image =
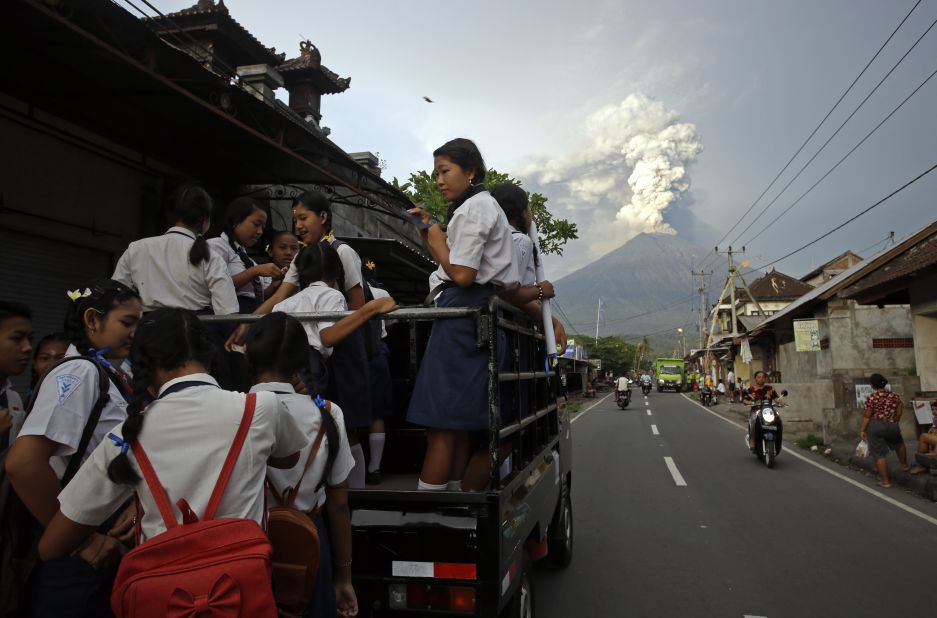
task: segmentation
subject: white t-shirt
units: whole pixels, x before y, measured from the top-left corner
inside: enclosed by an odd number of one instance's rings
[[[236,250],[232,248],[229,242],[229,238],[224,232],[218,237],[209,239],[208,242],[212,252],[216,254],[225,262],[229,276],[233,279],[233,277],[240,274],[246,270],[244,263]],[[256,300],[252,281],[249,281],[235,291],[237,295]],[[261,289],[264,290],[271,284],[273,278],[267,277],[258,277],[261,285]],[[243,248],[239,243],[235,242],[236,248]],[[251,263],[256,265],[255,261],[248,257]]]
[[[0,388],[0,393],[5,393],[7,397],[7,408],[11,418],[11,425],[8,436],[7,445],[11,445],[18,435],[26,417],[25,409],[22,401],[18,393],[12,389],[12,381],[8,379]]]
[[[341,293],[323,282],[319,281],[311,283],[308,287],[274,306],[273,311],[293,313],[347,311],[347,302]],[[302,324],[307,334],[309,345],[318,350],[324,359],[328,359],[332,352],[332,348],[323,346],[320,336],[320,331],[331,326],[334,322],[320,322],[304,320]]]
[[[112,278],[137,290],[141,296],[144,313],[161,308],[179,308],[196,311],[211,307],[217,316],[238,313],[239,307],[232,281],[224,261],[218,254],[209,249],[209,258],[196,266],[189,261],[189,252],[195,239],[194,232],[182,227],[172,227],[164,235],[146,238],[132,242],[119,260]]]
[[[726,389],[725,385],[721,382],[717,385],[717,391],[721,394],[725,394],[726,390]]]
[[[175,502],[184,498],[196,515],[202,517],[242,418],[246,400],[246,394],[221,390],[209,374],[191,374],[169,381],[161,389],[161,393],[177,382],[195,381],[209,383],[169,394],[151,404],[144,413],[146,418],[139,440],[167,494],[178,523],[183,519]],[[216,518],[243,518],[262,523],[264,504],[264,481],[269,457],[287,457],[301,450],[308,440],[290,415],[282,411],[275,395],[271,393],[258,393],[250,429],[216,513]],[[144,514],[141,524],[144,537],[151,538],[167,530],[150,491],[143,480],[132,486],[115,484],[107,478],[107,466],[119,454],[120,448],[108,438],[100,444],[72,481],[59,495],[60,509],[70,520],[83,525],[99,525],[137,491]],[[122,437],[122,424],[111,432]],[[139,474],[139,469],[131,451],[130,460]]]
[[[515,229],[512,229],[512,237],[515,247],[518,263],[518,270],[520,277],[520,284],[523,286],[529,286],[537,283],[537,279],[536,266],[534,258],[534,246],[532,241],[529,236]]]
[[[516,287],[520,281],[515,247],[511,235],[511,228],[502,209],[487,191],[483,191],[469,198],[458,208],[447,226],[447,243],[450,252],[449,259],[451,264],[469,267],[477,270],[475,284],[491,283],[506,288]],[[429,285],[431,291],[451,279],[441,266],[430,276]]]
[[[302,473],[322,422],[321,413],[311,398],[307,395],[296,394],[291,384],[283,383],[258,383],[251,388],[251,392],[270,391],[276,392],[282,409],[291,416],[309,442],[300,452],[299,463],[289,470],[268,467],[267,477],[280,496],[286,489],[295,487]],[[324,474],[329,451],[332,446],[328,444],[328,439],[325,435],[309,469],[304,476],[293,506],[301,511],[308,512],[325,503],[326,499],[325,487],[316,490]],[[342,409],[332,401],[329,411],[336,422],[339,438],[336,456],[326,485],[335,486],[346,480],[355,463],[350,448],[344,424]]]
[[[76,359],[59,365],[46,375],[38,392],[34,395],[35,399],[31,412],[24,422],[19,435],[43,436],[59,445],[50,461],[50,465],[60,479],[63,475],[71,456],[76,453],[85,426],[99,394],[99,371],[90,360]],[[126,419],[127,402],[120,390],[113,382],[109,381],[109,401],[105,404],[82,461],[86,461],[98,444],[103,441],[107,433]],[[80,355],[77,348],[73,345],[69,345],[65,357]]]
[[[357,253],[347,243],[341,243],[335,248],[342,263],[344,274],[344,292],[349,291],[357,285],[362,285],[361,264],[361,260]],[[295,256],[283,280],[299,288],[300,282],[298,270],[295,264],[296,259]]]
[[[617,381],[617,390],[627,390],[630,382],[627,377],[620,377]]]
[[[727,375],[727,382],[732,385],[736,385],[736,380],[734,372],[730,371],[729,371]]]

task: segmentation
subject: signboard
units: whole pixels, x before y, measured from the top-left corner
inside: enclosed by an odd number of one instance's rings
[[[918,424],[925,425],[935,424],[937,427],[937,419],[931,410],[931,400],[912,400],[912,404],[916,418]]]
[[[798,352],[816,352],[821,350],[819,327],[819,320],[794,320],[793,325],[795,341],[795,350]]]

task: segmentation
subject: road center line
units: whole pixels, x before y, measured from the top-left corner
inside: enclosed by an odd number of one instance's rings
[[[647,414],[648,416],[652,416],[652,411],[649,409],[647,409]]]
[[[896,507],[933,525],[937,526],[937,519],[878,491],[866,486],[860,482],[818,463],[803,455],[794,451],[790,448],[785,448],[784,452],[814,467],[854,486],[859,489]],[[734,426],[744,431],[745,427],[741,424],[728,419],[708,409],[685,395],[686,399],[717,418]]]
[[[670,457],[664,457],[665,462],[672,476],[676,486],[688,486],[685,480],[677,468],[672,458]]]
[[[659,435],[659,431],[655,423],[651,425],[652,434],[656,436]]]
[[[612,392],[607,395],[599,400],[595,402],[587,408],[586,408],[575,417],[569,422],[574,423],[582,417],[588,412],[596,406],[612,395]]]

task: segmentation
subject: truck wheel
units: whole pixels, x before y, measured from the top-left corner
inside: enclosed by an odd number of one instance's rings
[[[561,494],[548,531],[548,553],[543,562],[549,567],[556,569],[564,569],[571,563],[573,551],[574,527],[572,505],[569,484],[566,480],[561,487]]]
[[[508,604],[500,614],[500,618],[534,618],[534,602],[531,570],[531,561],[525,557],[520,572],[520,584],[514,595]]]

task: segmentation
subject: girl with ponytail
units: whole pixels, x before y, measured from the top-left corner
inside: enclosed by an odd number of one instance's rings
[[[31,410],[17,439],[8,453],[6,467],[14,489],[41,526],[46,526],[58,508],[57,495],[109,432],[126,418],[127,403],[130,398],[130,378],[122,366],[129,354],[142,309],[141,301],[136,291],[112,280],[101,279],[69,292],[64,329],[69,345],[64,359],[47,371],[33,396]],[[121,503],[101,514],[100,527],[90,529],[88,537],[75,556],[37,565],[30,579],[27,596],[30,600],[29,616],[109,616],[110,612],[108,601],[117,561],[125,549],[122,541],[129,530],[129,516],[117,521]]]
[[[251,392],[271,391],[277,394],[282,410],[293,418],[310,443],[300,452],[299,465],[289,470],[268,469],[267,477],[272,489],[271,506],[278,504],[286,491],[292,488],[298,490],[292,506],[309,514],[318,528],[321,552],[316,584],[311,603],[303,615],[312,618],[341,615],[354,615],[357,611],[357,602],[351,579],[351,530],[348,503],[348,476],[355,464],[344,425],[343,411],[337,404],[321,398],[311,383],[306,386],[309,395],[298,395],[291,384],[297,376],[310,376],[309,350],[303,325],[296,319],[284,313],[273,312],[255,323],[249,333],[246,343],[246,353],[254,383]],[[306,464],[314,442],[320,430],[324,430],[324,440],[306,470]],[[330,525],[325,526],[322,514],[324,509]]]
[[[238,313],[239,307],[233,283],[223,259],[211,252],[207,240],[203,237],[211,221],[212,201],[205,189],[190,183],[184,183],[171,194],[169,209],[176,224],[164,234],[132,242],[117,263],[112,278],[140,291],[144,313],[161,308],[172,307],[222,315]]]
[[[215,352],[205,328],[192,312],[175,309],[160,309],[145,316],[137,330],[131,354],[134,367],[133,388],[125,423],[114,428],[59,496],[59,509],[53,516],[38,546],[41,559],[48,560],[65,556],[79,548],[108,513],[137,493],[144,514],[140,523],[143,539],[150,539],[165,531],[165,523],[130,450],[136,442],[143,446],[162,485],[174,501],[184,499],[195,514],[202,515],[243,416],[247,395],[221,390],[208,372]],[[216,518],[243,518],[262,523],[264,503],[263,490],[267,465],[292,468],[307,440],[291,417],[280,413],[275,394],[258,393],[246,445],[241,451],[217,511]],[[184,519],[177,502],[172,509],[178,522]]]

